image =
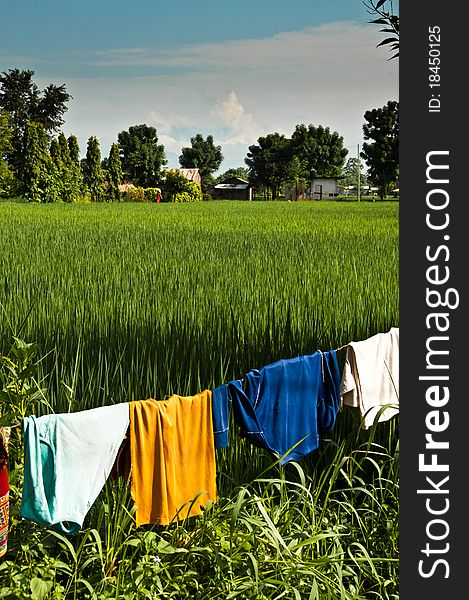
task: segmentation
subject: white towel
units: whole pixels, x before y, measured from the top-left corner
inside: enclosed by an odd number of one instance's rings
[[[373,423],[378,413],[382,410],[377,421],[386,421],[399,412],[399,328],[391,328],[389,332],[377,334],[363,341],[349,343],[341,381],[341,395],[344,405],[359,407],[362,417],[362,427],[367,430]],[[393,405],[387,407],[381,410],[384,405]]]

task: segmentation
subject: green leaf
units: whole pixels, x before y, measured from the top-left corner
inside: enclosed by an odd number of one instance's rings
[[[393,38],[387,38],[379,43],[377,46],[377,47],[391,43],[395,42],[398,39],[395,37],[391,37]]]
[[[31,596],[32,600],[43,600],[45,597],[51,590],[53,586],[53,582],[50,580],[43,580],[39,578],[35,577],[31,581],[30,586],[32,594]]]

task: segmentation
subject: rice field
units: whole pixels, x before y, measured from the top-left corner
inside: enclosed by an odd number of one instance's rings
[[[277,202],[224,202],[185,204],[36,205],[0,202],[0,353],[9,354],[12,335],[37,344],[39,388],[45,390],[33,406],[35,414],[81,410],[107,404],[176,394],[187,395],[215,386],[275,360],[338,347],[399,325],[398,252],[398,203]],[[336,427],[318,450],[299,463],[280,469],[269,456],[232,435],[231,447],[217,452],[219,500],[202,518],[166,528],[134,528],[126,485],[110,481],[88,516],[87,528],[72,538],[64,538],[18,519],[14,506],[21,492],[21,464],[12,475],[12,526],[8,553],[0,567],[0,594],[21,598],[27,588],[34,598],[346,598],[397,598],[398,426],[395,420],[363,433],[351,408],[340,413]]]

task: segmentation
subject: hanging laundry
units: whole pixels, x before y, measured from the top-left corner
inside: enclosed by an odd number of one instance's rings
[[[38,418],[34,416],[26,417],[23,422],[24,434],[24,475],[23,494],[20,516],[49,527],[61,533],[71,534],[76,532],[82,527],[85,516],[102,489],[111,471],[118,451],[129,425],[129,403],[122,403],[68,414],[48,415]]]
[[[254,369],[247,373],[245,380],[234,380],[213,390],[214,420],[213,427],[216,447],[225,447],[228,443],[227,418],[230,401],[235,421],[241,430],[241,435],[248,439],[255,445],[270,450],[275,456],[280,457],[289,451],[294,445],[299,444],[280,460],[281,465],[293,460],[297,461],[318,447],[320,434],[330,431],[334,426],[340,403],[340,374],[335,350],[324,352],[317,351],[313,354],[280,360],[258,370]]]
[[[193,396],[182,396],[174,395],[164,400],[157,401],[151,398],[144,401],[135,401],[130,403],[131,494],[136,506],[136,526],[150,523],[164,525],[187,517],[201,514],[201,507],[205,506],[208,500],[216,501],[216,469],[212,422],[212,409],[211,392],[206,390]],[[194,503],[190,505],[192,500],[200,494]]]
[[[214,440],[214,444],[216,449],[226,448],[229,444],[229,416],[231,401],[227,385],[223,384],[212,390],[212,420]]]
[[[346,358],[341,380],[341,395],[344,405],[358,407],[362,417],[362,426],[365,430],[372,426],[379,413],[378,421],[382,422],[390,419],[399,412],[399,328],[392,328],[386,333],[379,333],[365,340],[357,342],[352,341],[348,344]]]
[[[6,553],[7,548],[9,525],[9,488],[8,473],[7,469],[8,465],[8,446],[10,434],[10,428],[6,427],[2,427],[0,430],[0,557]]]

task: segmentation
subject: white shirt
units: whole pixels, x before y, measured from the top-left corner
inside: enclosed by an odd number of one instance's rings
[[[362,427],[367,430],[373,423],[376,417],[379,422],[388,420],[399,412],[399,328],[391,328],[389,332],[377,334],[363,341],[349,343],[341,381],[341,398],[345,405],[359,407],[362,417]]]

